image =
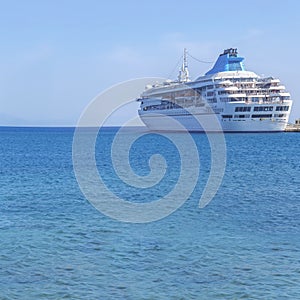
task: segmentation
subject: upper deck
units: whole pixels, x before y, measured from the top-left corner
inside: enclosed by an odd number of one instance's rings
[[[148,86],[141,96],[143,98],[152,97],[168,99],[174,99],[178,97],[184,97],[199,96],[211,103],[233,102],[236,101],[248,103],[257,102],[257,103],[278,102],[286,100],[290,100],[290,94],[285,90],[285,86],[280,83],[280,80],[272,77],[263,78],[259,76],[254,72],[245,70],[243,63],[243,58],[238,56],[237,49],[230,48],[226,50],[219,57],[211,70],[204,75],[191,82],[188,77],[181,76],[175,81],[169,80],[159,84]],[[185,58],[184,66],[181,71],[181,75],[184,70],[187,70],[187,63]],[[197,96],[194,91],[198,93]]]

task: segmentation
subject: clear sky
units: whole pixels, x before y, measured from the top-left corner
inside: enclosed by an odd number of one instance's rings
[[[265,1],[261,0],[243,1],[155,1],[47,1],[15,1],[1,1],[0,20],[1,45],[0,50],[0,125],[74,125],[86,105],[100,92],[122,81],[142,77],[176,77],[177,71],[172,73],[185,46],[193,56],[201,60],[214,61],[225,48],[236,47],[245,59],[246,68],[259,74],[270,75],[280,78],[294,99],[294,105],[290,121],[300,117],[300,1]],[[206,72],[212,65],[189,60],[189,66],[193,78]]]

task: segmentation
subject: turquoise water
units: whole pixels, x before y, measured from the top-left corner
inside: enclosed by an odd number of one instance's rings
[[[72,147],[73,129],[53,128],[0,128],[0,197],[1,201],[0,214],[0,299],[218,299],[300,299],[300,134],[294,133],[259,134],[226,134],[227,154],[227,168],[221,187],[212,202],[202,210],[197,205],[208,175],[210,152],[205,135],[193,134],[200,152],[201,170],[198,185],[191,196],[179,210],[162,220],[146,224],[131,224],[118,222],[100,213],[83,197],[75,179],[72,163]],[[131,157],[133,170],[144,176],[149,170],[144,158],[158,152],[165,155],[169,168],[165,179],[156,187],[145,192],[126,187],[124,183],[117,183],[110,164],[109,151],[115,130],[107,130],[97,145],[97,162],[101,170],[105,169],[104,180],[110,188],[127,199],[140,202],[147,201],[154,194],[158,197],[169,191],[179,175],[179,157],[174,146],[159,135],[151,134],[137,142],[132,149]]]

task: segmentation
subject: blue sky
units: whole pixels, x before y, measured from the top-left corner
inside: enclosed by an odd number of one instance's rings
[[[183,46],[193,55],[201,60],[214,61],[224,48],[237,47],[241,56],[245,56],[245,67],[260,74],[277,76],[291,93],[294,100],[294,106],[290,121],[300,117],[300,37],[299,1],[251,1],[247,2],[233,1],[70,1],[48,1],[1,1],[0,22],[1,45],[0,50],[0,124],[39,125],[74,125],[87,104],[100,92],[119,82],[141,77],[176,77],[176,72],[170,75],[182,53]],[[190,70],[193,78],[206,72],[212,66],[189,60]]]

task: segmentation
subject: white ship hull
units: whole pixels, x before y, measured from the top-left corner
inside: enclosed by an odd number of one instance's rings
[[[288,121],[277,120],[273,119],[255,119],[233,120],[235,119],[227,120],[220,120],[217,114],[216,116],[219,120],[220,127],[213,126],[209,126],[211,119],[214,118],[212,115],[202,115],[197,117],[200,119],[201,124],[197,121],[195,119],[192,115],[170,116],[171,117],[183,126],[174,126],[174,123],[170,122],[170,119],[165,116],[161,114],[155,114],[141,115],[140,113],[140,117],[143,122],[150,130],[155,131],[174,131],[178,132],[182,131],[199,132],[221,132],[219,131],[228,132],[280,132],[285,130]],[[204,123],[206,125],[205,129],[200,125]]]

